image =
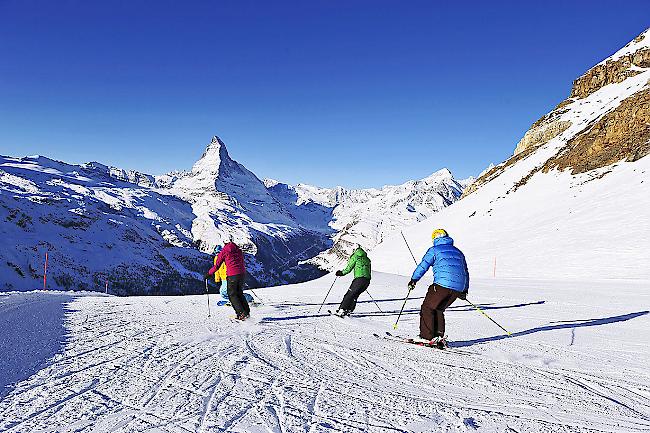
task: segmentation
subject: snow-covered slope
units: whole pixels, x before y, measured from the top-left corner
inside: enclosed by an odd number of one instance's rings
[[[292,186],[272,180],[265,180],[268,189],[292,214],[296,220],[300,221],[313,230],[331,235],[334,242],[333,247],[310,260],[321,268],[331,270],[350,255],[357,243],[369,251],[388,234],[426,219],[441,209],[455,202],[461,195],[464,188],[462,181],[457,181],[448,169],[443,169],[426,178],[394,186],[385,186],[380,189],[346,189],[341,187],[329,189],[300,184]]]
[[[574,82],[571,96],[534,124],[517,146],[515,153],[510,159],[487,170],[466,191],[462,200],[403,232],[419,260],[431,243],[430,236],[433,228],[446,228],[466,255],[472,275],[486,277],[494,274],[505,277],[534,278],[646,279],[650,278],[650,209],[650,72],[650,33],[647,29],[627,48],[596,66]],[[408,275],[414,270],[413,261],[401,236],[396,234],[377,247],[372,253],[374,269]]]
[[[196,432],[347,432],[351,433],[426,432],[509,432],[532,433],[571,432],[641,432],[650,430],[650,335],[649,294],[636,282],[580,282],[488,279],[474,282],[473,301],[512,332],[512,339],[467,305],[457,300],[445,314],[453,349],[443,352],[373,337],[392,329],[409,278],[374,273],[370,292],[384,313],[380,313],[366,293],[361,296],[356,317],[341,319],[316,312],[333,279],[332,275],[304,284],[255,291],[267,303],[253,310],[251,321],[236,324],[227,319],[232,309],[213,306],[209,320],[205,296],[163,297],[80,297],[67,304],[64,323],[68,337],[63,350],[32,375],[23,376],[0,402],[0,432],[15,433],[44,431],[65,433]],[[412,336],[417,330],[419,306],[425,289],[422,283],[411,296],[396,332]],[[38,311],[53,303],[52,295],[10,294],[0,305],[35,307]],[[337,280],[326,308],[334,308],[347,289],[349,280]],[[45,333],[26,343],[26,348],[50,347],[52,335]],[[14,328],[0,316],[0,342]],[[0,351],[0,364],[12,366],[12,360]],[[10,316],[15,320],[30,311],[25,308]]]

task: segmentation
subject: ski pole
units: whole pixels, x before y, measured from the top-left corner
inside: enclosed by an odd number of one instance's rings
[[[404,235],[402,231],[400,231],[401,234],[410,253],[413,259],[417,266],[417,260],[416,260],[414,255]]]
[[[511,336],[512,334],[493,319],[479,307],[467,299],[464,300],[468,303],[483,315],[495,324],[501,329],[506,332],[508,336]]]
[[[402,306],[399,313],[396,321],[394,325],[393,324],[393,329],[397,329],[397,326],[408,299],[412,290],[413,289],[409,289],[409,290],[406,297],[405,298]]]
[[[339,276],[335,276],[335,278],[326,295],[318,311],[319,314],[321,310],[335,283],[338,277]]]
[[[375,300],[372,296],[368,290],[366,290],[366,292],[369,296],[371,299],[375,304],[380,312],[381,313],[383,314],[383,312],[376,301]]]
[[[248,284],[247,286],[247,290],[251,292],[260,302],[263,302],[262,298],[257,295],[252,288],[248,287]]]
[[[394,325],[393,324],[393,329],[397,329],[397,327],[398,323],[406,304],[412,290],[412,289],[409,288],[407,295],[404,300],[403,304],[398,315],[398,317]],[[417,265],[417,261],[402,231],[400,231],[400,233],[416,265]]]
[[[209,280],[205,279],[205,286],[207,298],[208,316],[210,319],[211,315],[210,305],[209,294],[208,285],[208,281]]]

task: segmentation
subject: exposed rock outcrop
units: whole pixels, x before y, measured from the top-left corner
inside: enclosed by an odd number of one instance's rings
[[[637,93],[621,102],[619,106],[604,116],[594,124],[572,138],[558,155],[548,160],[542,171],[547,172],[555,167],[561,170],[571,169],[572,174],[582,173],[609,165],[623,160],[634,161],[646,156],[650,151],[650,82],[642,92]]]
[[[543,145],[563,132],[571,126],[571,122],[569,121],[556,120],[546,123],[542,123],[529,129],[517,145],[514,154],[516,155],[525,150],[532,147],[537,147]]]
[[[650,49],[646,48],[623,56],[615,60],[609,60],[594,67],[585,74],[574,81],[570,97],[577,98],[583,98],[606,85],[614,83],[619,83],[630,77],[635,76],[643,71],[640,69],[650,68]]]
[[[513,192],[525,184],[537,172],[547,172],[555,168],[561,171],[569,169],[575,175],[610,165],[622,160],[635,161],[647,155],[650,151],[650,33],[648,28],[624,47],[574,81],[570,96],[533,124],[516,146],[513,156],[502,163],[486,171],[464,191],[463,197],[472,193],[483,185],[500,176],[509,168],[532,155],[557,137],[549,150],[555,153],[544,157],[526,170],[525,174],[513,181]],[[602,89],[610,84],[618,87]]]

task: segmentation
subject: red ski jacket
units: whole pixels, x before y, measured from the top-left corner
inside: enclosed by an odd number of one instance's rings
[[[219,254],[217,256],[214,262],[214,266],[207,272],[212,275],[217,271],[224,261],[226,264],[227,276],[232,276],[244,274],[246,272],[243,253],[237,245],[231,242],[226,244]]]

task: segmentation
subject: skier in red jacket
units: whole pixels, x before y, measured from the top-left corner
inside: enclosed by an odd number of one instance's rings
[[[228,297],[235,312],[237,320],[244,320],[250,316],[250,307],[243,293],[245,274],[246,272],[243,252],[234,242],[230,241],[223,248],[219,253],[214,262],[214,266],[207,272],[206,279],[209,279],[218,270],[222,263],[226,263],[227,276],[226,278]]]

